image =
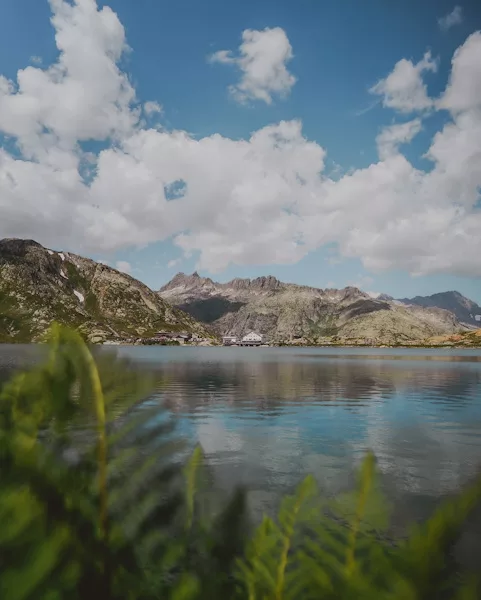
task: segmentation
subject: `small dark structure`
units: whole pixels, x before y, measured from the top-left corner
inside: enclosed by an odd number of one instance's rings
[[[192,338],[192,334],[188,332],[159,331],[155,333],[152,339],[159,341],[175,341],[184,342],[188,341]]]

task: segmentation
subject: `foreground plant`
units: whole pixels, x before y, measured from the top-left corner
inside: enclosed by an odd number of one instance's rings
[[[55,326],[51,330],[48,361],[42,366],[15,376],[0,392],[0,599],[11,600],[76,598],[133,599],[171,598],[175,600],[247,598],[251,600],[273,600],[301,598],[380,598],[419,599],[440,597],[469,599],[478,597],[476,579],[452,580],[448,563],[449,551],[464,523],[481,498],[481,479],[437,512],[427,524],[414,530],[409,539],[395,546],[382,543],[374,532],[387,524],[386,506],[375,479],[375,458],[369,454],[362,465],[357,489],[333,502],[322,501],[312,476],[304,480],[293,497],[284,498],[277,520],[266,517],[247,541],[248,525],[244,492],[238,490],[223,509],[202,488],[204,464],[198,448],[183,467],[184,445],[176,438],[172,422],[160,402],[148,400],[152,385],[147,376],[102,351],[95,357],[77,333]]]

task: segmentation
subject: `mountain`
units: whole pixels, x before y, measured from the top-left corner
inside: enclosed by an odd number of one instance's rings
[[[146,286],[128,275],[104,265],[74,254],[49,250],[32,240],[6,239],[0,241],[0,342],[16,341],[25,342],[40,340],[53,320],[78,328],[90,341],[97,342],[135,337],[147,337],[158,330],[185,331],[196,333],[200,336],[213,337],[210,333],[190,316],[166,303],[161,297]]]
[[[404,298],[399,301],[407,305],[415,305],[430,308],[436,307],[447,310],[455,314],[460,322],[473,326],[480,326],[481,320],[481,307],[473,301],[456,291],[447,291],[449,292],[438,293],[428,296],[417,296],[414,298]],[[479,320],[476,319],[476,315],[479,315]]]
[[[236,279],[224,284],[200,276],[196,273],[189,275],[179,273],[157,292],[162,298],[192,315],[196,319],[210,326],[219,334],[242,335],[252,330],[266,335],[270,340],[280,342],[317,343],[331,342],[350,343],[379,343],[386,344],[415,342],[436,335],[452,334],[462,328],[458,320],[451,312],[438,308],[425,308],[417,306],[407,306],[393,300],[374,298],[353,286],[342,289],[320,289],[282,282],[271,276],[254,279]]]

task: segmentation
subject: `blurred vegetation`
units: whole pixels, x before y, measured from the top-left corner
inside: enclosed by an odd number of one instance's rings
[[[374,456],[368,453],[361,468],[356,489],[331,501],[321,499],[313,477],[305,478],[293,496],[285,497],[276,520],[267,516],[253,532],[248,524],[244,491],[238,489],[223,507],[210,495],[202,492],[202,453],[198,447],[184,465],[186,449],[176,436],[172,421],[159,403],[149,400],[150,384],[147,376],[103,351],[93,354],[78,334],[54,325],[50,335],[50,354],[45,364],[25,373],[19,373],[0,392],[0,596],[1,600],[114,599],[230,599],[267,600],[353,598],[419,599],[448,598],[468,600],[479,597],[479,580],[473,575],[463,577],[450,567],[450,553],[463,525],[481,498],[481,479],[444,505],[422,526],[414,527],[408,539],[396,544],[383,542],[379,532],[387,525],[389,514],[377,482]]]

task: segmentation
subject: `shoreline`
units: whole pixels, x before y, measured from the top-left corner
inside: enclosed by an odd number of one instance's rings
[[[355,349],[359,348],[376,349],[440,349],[451,350],[468,349],[481,350],[481,344],[477,345],[465,345],[443,344],[437,345],[423,344],[395,345],[384,344],[376,345],[354,344],[285,344],[284,343],[249,347],[253,348],[337,348]],[[101,343],[96,342],[89,345],[98,346],[116,347],[120,346],[129,347],[149,347],[208,348],[239,348],[244,346],[231,345],[233,346],[225,346],[221,344],[145,344],[117,341],[109,341]],[[22,342],[12,340],[10,341],[1,341],[0,345],[43,345],[47,342],[36,341]]]

